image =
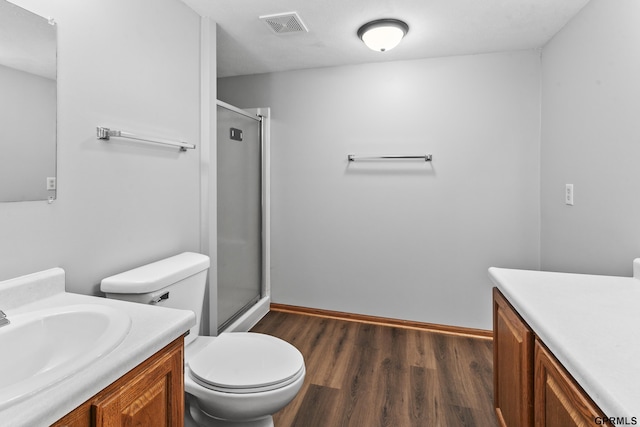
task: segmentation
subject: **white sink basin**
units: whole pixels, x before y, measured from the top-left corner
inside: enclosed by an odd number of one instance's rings
[[[107,354],[120,344],[130,330],[131,322],[129,315],[120,310],[103,305],[93,304],[79,304],[53,308],[7,316],[12,323],[0,328],[0,410],[40,391],[57,382],[76,373]]]

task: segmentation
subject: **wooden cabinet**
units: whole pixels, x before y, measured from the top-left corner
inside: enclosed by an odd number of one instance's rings
[[[509,427],[531,427],[533,423],[533,350],[534,335],[526,324],[500,293],[494,288],[494,404],[499,425]]]
[[[591,400],[574,381],[562,366],[540,342],[536,340],[535,349],[535,395],[534,399],[535,417],[535,427],[591,427],[596,424],[596,419],[602,420],[603,415]]]
[[[122,377],[53,425],[55,427],[122,427],[135,426],[182,427],[184,422],[184,388],[183,367],[184,353],[183,338],[180,337]]]
[[[604,425],[612,427],[599,409],[549,351],[498,290],[494,288],[494,403],[499,424],[503,427],[564,427]]]

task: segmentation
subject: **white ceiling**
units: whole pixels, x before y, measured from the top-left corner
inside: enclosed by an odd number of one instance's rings
[[[218,77],[241,75],[371,62],[413,59],[530,49],[542,47],[574,16],[587,4],[589,0],[182,0],[201,15],[211,17],[218,25]],[[394,50],[382,53],[369,50],[356,36],[357,29],[364,23],[378,18],[396,18],[406,22],[411,28],[402,43]],[[296,11],[310,31],[276,36],[258,16]]]

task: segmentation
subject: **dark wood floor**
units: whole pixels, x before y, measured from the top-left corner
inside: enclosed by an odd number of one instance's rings
[[[295,345],[304,355],[307,371],[305,382],[296,399],[274,416],[275,427],[375,427],[379,426],[398,427],[462,427],[466,426],[489,427],[497,426],[492,403],[492,340],[464,337],[423,331],[272,311],[251,330],[279,337]]]

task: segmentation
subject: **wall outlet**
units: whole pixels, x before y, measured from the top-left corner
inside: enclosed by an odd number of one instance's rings
[[[47,177],[46,180],[46,189],[49,190],[56,190],[56,177]]]
[[[574,204],[574,188],[573,184],[566,184],[565,189],[565,204],[573,206]]]

